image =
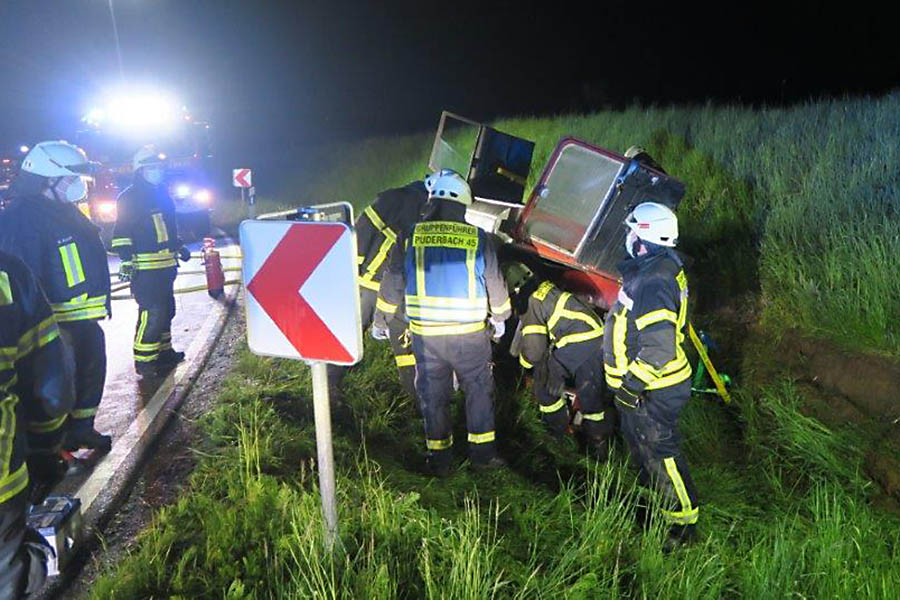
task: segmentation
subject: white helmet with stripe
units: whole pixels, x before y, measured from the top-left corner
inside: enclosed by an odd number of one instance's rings
[[[635,236],[646,242],[667,247],[675,247],[678,239],[678,223],[676,214],[667,206],[653,202],[645,202],[636,206],[624,221]]]
[[[96,163],[91,163],[82,149],[70,143],[61,140],[37,143],[28,153],[22,162],[21,171],[48,178],[79,176],[89,176],[95,171]]]
[[[429,199],[434,198],[453,201],[469,207],[472,203],[472,196],[470,186],[461,175],[454,171],[449,169],[441,169],[440,171],[427,177],[425,183],[426,188],[428,191]]]

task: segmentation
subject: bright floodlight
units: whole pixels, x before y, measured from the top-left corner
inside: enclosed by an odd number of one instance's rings
[[[125,133],[137,133],[151,131],[157,132],[171,128],[182,119],[182,106],[171,96],[162,92],[150,90],[130,90],[109,95],[106,101],[86,114],[83,121],[91,125],[109,127]]]
[[[26,153],[30,150],[29,146],[25,145],[21,145],[19,149],[22,154]]]
[[[212,199],[212,195],[210,191],[205,189],[201,189],[193,195],[194,200],[202,204],[209,204]]]
[[[181,184],[176,187],[175,196],[181,198],[185,198],[190,195],[191,189],[189,185],[185,184]]]

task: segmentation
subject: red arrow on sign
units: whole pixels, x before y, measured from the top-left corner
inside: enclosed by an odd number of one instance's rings
[[[353,362],[353,358],[300,293],[300,289],[346,230],[341,224],[330,226],[323,224],[314,228],[293,227],[289,229],[247,286],[248,290],[296,350],[304,357],[317,357],[338,362]]]
[[[233,177],[236,186],[247,188],[251,187],[251,181],[247,178],[251,175],[251,170],[246,168],[242,169],[234,170]]]

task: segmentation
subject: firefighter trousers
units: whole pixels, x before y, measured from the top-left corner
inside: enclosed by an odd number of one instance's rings
[[[176,311],[173,291],[176,271],[173,267],[163,269],[136,271],[130,287],[139,309],[133,348],[135,364],[150,363],[159,359],[161,353],[172,351],[171,338],[171,323]]]
[[[681,437],[678,428],[678,418],[681,410],[690,397],[692,383],[688,380],[671,387],[644,393],[636,408],[631,408],[620,403],[615,403],[620,417],[622,434],[628,444],[632,456],[641,468],[641,482],[660,492],[665,507],[661,512],[668,523],[681,527],[696,524],[699,515],[697,493],[685,459],[681,452]]]
[[[26,528],[27,493],[22,492],[0,505],[0,600],[17,600],[35,592],[42,586],[46,578],[46,554],[38,548],[36,543],[28,540],[40,534]]]
[[[592,353],[573,370],[565,363],[557,361],[562,372],[552,373],[558,369],[549,369],[551,379],[556,378],[569,379],[574,383],[577,401],[582,415],[582,430],[590,443],[595,445],[602,444],[612,436],[615,424],[615,412],[612,406],[612,396],[607,389],[604,380],[604,363],[602,351]],[[538,401],[542,419],[554,435],[564,435],[569,424],[569,412],[563,392],[564,382],[541,384],[536,382],[534,391]]]
[[[388,322],[389,339],[397,368],[400,382],[405,392],[412,398],[416,397],[414,382],[415,378],[415,357],[412,351],[410,334],[408,328],[408,324],[399,316]],[[361,325],[364,336],[372,324],[377,300],[377,292],[361,286],[360,291]],[[335,365],[328,365],[328,372],[329,385],[333,391],[337,390],[348,368]]]
[[[455,372],[464,394],[470,458],[473,463],[486,463],[496,456],[493,387],[493,378],[491,370],[491,344],[486,329],[478,332],[455,335],[423,336],[412,334],[412,346],[416,361],[415,387],[424,423],[426,443],[430,461],[436,466],[449,465],[453,441],[450,403],[453,392],[453,376]]]
[[[103,330],[96,320],[82,320],[59,323],[60,334],[75,364],[75,381],[76,403],[69,415],[68,430],[73,430],[89,431],[93,429],[95,416],[103,393],[107,369],[105,338]]]

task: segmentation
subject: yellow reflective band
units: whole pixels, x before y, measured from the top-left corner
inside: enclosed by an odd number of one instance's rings
[[[571,295],[570,293],[566,292],[561,294],[556,303],[553,312],[548,320],[547,325],[548,331],[552,332],[556,324],[562,315],[566,302]]]
[[[8,275],[5,271],[0,271],[0,306],[3,306],[13,304],[14,300]]]
[[[370,204],[363,212],[370,220],[379,231],[394,242],[396,242],[396,233],[389,227],[383,221]]]
[[[461,309],[442,309],[430,307],[420,307],[407,305],[406,310],[408,317],[423,320],[466,322],[483,320],[486,316],[486,311],[484,307],[471,308],[467,310]]]
[[[650,325],[664,321],[669,321],[677,325],[678,319],[677,315],[673,311],[666,309],[661,309],[652,311],[636,319],[635,323],[638,330],[641,330]]]
[[[158,243],[163,243],[169,241],[169,237],[166,225],[162,213],[155,213],[151,215],[156,232]]]
[[[412,239],[412,244],[414,248],[437,247],[451,248],[472,251],[478,250],[478,229],[474,226],[462,223],[433,221],[417,224],[414,229]]]
[[[527,335],[534,334],[547,335],[548,331],[546,326],[542,325],[527,325],[522,330],[522,334]]]
[[[136,362],[153,362],[158,358],[159,354],[155,353],[156,354],[140,355],[135,354],[132,359]]]
[[[598,422],[605,420],[605,412],[601,412],[595,413],[582,413],[583,419],[591,421]]]
[[[106,295],[88,298],[86,293],[67,302],[55,304],[50,304],[58,322],[67,322],[90,319],[101,319],[107,316],[106,302],[107,298]]]
[[[478,434],[472,433],[468,433],[468,443],[479,444],[489,443],[495,441],[495,432],[493,431]]]
[[[127,238],[121,237],[123,238],[113,238],[111,242],[111,247],[114,248],[133,245],[133,241],[131,238]]]
[[[505,312],[511,311],[511,302],[508,297],[501,305],[497,306],[491,305],[491,312],[496,315],[501,314]]]
[[[15,472],[5,477],[0,476],[0,505],[24,490],[28,486],[29,480],[26,464],[24,462]]]
[[[68,287],[73,287],[84,282],[85,278],[77,246],[74,242],[59,247],[58,249],[66,277]]]
[[[663,460],[668,476],[672,482],[682,508],[682,513],[688,513],[693,510],[692,504],[686,489],[682,478],[678,470],[674,457],[668,457]]]
[[[142,344],[144,334],[147,324],[148,314],[148,310],[141,310],[139,318],[139,325],[135,336],[134,345],[135,346]]]
[[[382,234],[385,238],[382,242],[378,251],[368,266],[363,277],[368,281],[372,281],[375,275],[386,259],[397,238],[396,234],[391,228],[386,225],[373,208],[369,206],[363,212],[373,224]],[[360,265],[364,263],[366,257],[358,257]]]
[[[4,480],[9,476],[15,435],[16,435],[16,414],[15,409],[18,402],[18,397],[14,394],[10,393],[6,393],[0,401],[0,489],[2,489]]]
[[[691,375],[692,371],[689,363],[683,354],[681,358],[677,358],[658,370],[640,360],[636,360],[629,365],[629,372],[633,374],[647,385],[647,389],[659,389],[677,384],[683,381]]]
[[[468,298],[462,298],[431,296],[406,295],[406,303],[410,305],[431,306],[449,308],[457,307],[462,308],[468,308],[473,306],[473,301]],[[480,306],[484,301],[484,299],[476,299]]]
[[[523,355],[519,355],[519,362],[522,367],[526,369],[530,369],[534,367],[533,366],[530,362],[527,361]]]
[[[377,293],[380,291],[380,283],[373,281],[360,277],[358,280],[359,285],[364,288],[368,289]]]
[[[391,304],[379,297],[376,302],[376,309],[388,314],[394,315],[398,309],[398,305]]]
[[[84,419],[92,417],[96,415],[97,411],[97,406],[92,408],[78,409],[74,410],[70,413],[73,419]]]
[[[57,430],[64,424],[68,417],[68,415],[63,415],[58,418],[46,421],[33,421],[27,423],[27,431],[33,433],[49,433]]]
[[[25,333],[19,338],[18,353],[18,358],[22,358],[34,351],[48,344],[59,336],[59,332],[56,320],[52,315]]]
[[[554,289],[555,287],[553,283],[549,281],[543,281],[539,286],[533,293],[532,296],[533,297],[540,302],[543,302],[550,291]]]
[[[625,341],[627,329],[627,309],[623,306],[620,311],[612,315],[612,325],[613,353],[614,365],[605,364],[604,369],[607,376],[607,382],[611,387],[618,388],[622,384],[620,379],[617,386],[610,382],[610,376],[612,376],[614,381],[619,377],[624,376],[627,372],[628,368],[628,364]]]
[[[603,336],[603,330],[599,329],[575,334],[570,334],[559,339],[555,344],[556,348],[562,348],[569,344],[583,342]]]
[[[605,377],[605,380],[608,386],[613,389],[617,389],[621,388],[622,384],[622,378],[613,376],[607,373]]]
[[[565,407],[565,399],[561,397],[558,401],[550,405],[539,405],[539,412],[547,414],[556,412]]]
[[[646,386],[646,390],[656,390],[661,389],[675,385],[684,381],[691,377],[692,373],[692,369],[689,363],[681,370],[656,380]]]
[[[688,511],[675,511],[661,510],[662,514],[669,523],[674,524],[686,525],[695,524],[698,522],[699,512],[699,508],[694,508]]]
[[[410,321],[410,331],[418,335],[428,336],[451,335],[457,335],[471,333],[481,331],[486,327],[483,321],[475,323],[452,325],[421,324],[415,321]]]
[[[426,439],[426,448],[429,450],[444,450],[452,447],[453,443],[453,439],[452,435],[447,438],[438,440]]]
[[[357,264],[358,266],[362,264],[365,260],[365,256],[361,255],[358,255],[357,258]]]
[[[416,360],[414,354],[407,354],[405,355],[399,355],[395,356],[395,361],[398,368],[408,367],[416,365]]]
[[[164,342],[150,343],[140,343],[136,342],[133,344],[133,348],[135,351],[146,352],[153,352],[158,350],[162,348]]]

